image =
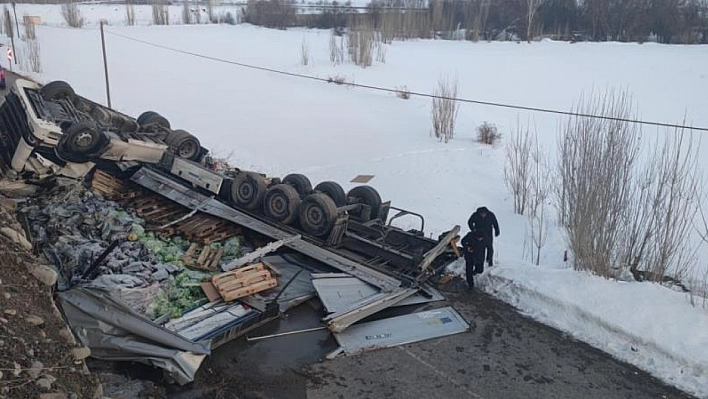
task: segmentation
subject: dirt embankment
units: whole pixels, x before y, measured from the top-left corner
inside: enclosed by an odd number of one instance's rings
[[[98,398],[103,397],[101,386],[97,378],[88,371],[83,360],[91,353],[76,342],[53,302],[51,284],[56,275],[51,269],[42,266],[30,252],[22,229],[13,216],[14,203],[0,196],[0,399],[31,398],[47,399]]]

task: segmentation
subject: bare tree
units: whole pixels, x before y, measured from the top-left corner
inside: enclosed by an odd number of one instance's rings
[[[526,40],[530,42],[532,35],[534,23],[538,10],[545,1],[546,0],[526,0],[526,22],[527,26],[526,33]]]
[[[36,38],[36,34],[35,25],[32,23],[30,23],[29,22],[24,24],[25,36],[24,38],[27,40],[35,40]]]
[[[128,0],[127,2],[126,0],[126,25],[131,26],[135,25],[135,11],[132,0]]]
[[[589,118],[581,116],[571,116],[561,135],[559,142],[559,174],[562,182],[556,195],[560,210],[560,219],[565,230],[569,246],[574,255],[574,268],[581,270],[589,270],[604,277],[613,277],[614,267],[621,255],[619,249],[631,202],[633,175],[639,148],[640,131],[637,125],[621,121],[631,119],[631,100],[627,94],[609,91],[586,102],[581,100],[574,112],[578,114],[592,114],[616,119]]]
[[[456,120],[459,109],[459,105],[456,101],[458,90],[458,81],[456,77],[441,77],[438,81],[438,87],[435,91],[432,101],[431,114],[433,125],[433,132],[436,138],[447,143],[450,139],[454,138]]]
[[[15,26],[12,22],[12,20],[9,9],[5,5],[3,10],[4,18],[4,30],[8,37],[14,37],[15,32],[14,31]]]
[[[534,133],[535,146],[531,149],[532,169],[530,185],[529,206],[528,219],[529,219],[531,242],[533,243],[532,256],[534,258],[534,253],[533,249],[535,249],[535,259],[533,259],[536,265],[540,265],[540,259],[541,249],[545,246],[548,232],[548,216],[546,210],[546,206],[551,192],[550,177],[550,172],[538,142],[538,136]]]
[[[152,4],[152,10],[153,24],[158,25],[169,25],[169,11],[167,5],[166,0],[154,0]]]
[[[372,65],[373,59],[373,50],[375,37],[375,33],[372,26],[367,23],[363,23],[351,28],[347,32],[347,43],[349,58],[355,64],[364,68]]]
[[[517,126],[511,137],[506,147],[506,161],[504,171],[504,180],[507,187],[512,194],[514,201],[514,212],[518,214],[524,214],[529,201],[532,181],[531,171],[531,151],[533,145],[529,128],[522,128],[517,121]]]
[[[62,12],[62,15],[67,24],[71,27],[77,28],[81,28],[84,24],[85,20],[80,11],[76,2],[70,0],[63,4],[61,8]]]
[[[183,4],[182,11],[182,23],[186,25],[193,24],[195,23],[192,12],[190,7],[189,2],[185,1]]]

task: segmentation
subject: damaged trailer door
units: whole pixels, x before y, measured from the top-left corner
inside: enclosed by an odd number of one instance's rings
[[[195,373],[206,356],[210,354],[210,341],[194,342],[155,324],[132,310],[120,301],[113,298],[110,292],[102,289],[83,287],[77,287],[57,294],[59,302],[69,325],[82,344],[91,349],[91,355],[97,359],[115,361],[134,361],[164,369],[167,375],[182,385],[193,381]]]

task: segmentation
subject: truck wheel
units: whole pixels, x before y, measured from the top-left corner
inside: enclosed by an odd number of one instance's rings
[[[371,208],[370,219],[374,219],[378,217],[380,209],[381,203],[382,202],[379,194],[373,187],[365,185],[355,187],[349,191],[347,195],[348,201],[355,203],[359,203],[367,205]]]
[[[178,129],[171,132],[166,136],[165,142],[169,147],[174,149],[175,153],[182,158],[197,161],[201,152],[201,146],[199,140],[193,135],[183,130]]]
[[[259,174],[246,172],[240,173],[231,181],[230,201],[234,206],[250,210],[255,210],[262,206],[267,188],[264,180]]]
[[[305,175],[299,174],[289,174],[283,178],[282,183],[290,185],[296,189],[301,198],[303,198],[308,195],[312,193],[312,186],[310,181]]]
[[[264,198],[264,212],[267,217],[273,220],[287,225],[293,223],[297,217],[298,213],[298,206],[300,202],[300,196],[293,186],[285,184],[278,184],[268,189]]]
[[[156,124],[164,128],[169,129],[171,128],[169,121],[164,117],[158,113],[153,111],[145,111],[137,118],[137,122],[139,125]]]
[[[325,181],[320,183],[315,186],[314,191],[323,193],[333,200],[336,206],[339,207],[346,205],[346,194],[341,185],[335,182],[331,181]]]
[[[98,130],[94,122],[85,121],[70,126],[63,135],[57,147],[57,149],[64,153],[63,155],[73,162],[85,162],[90,160],[90,156],[96,155],[106,144],[108,139],[102,132]]]
[[[313,236],[319,237],[327,235],[333,227],[337,217],[337,208],[334,202],[330,197],[323,193],[315,193],[309,195],[301,202],[299,212],[299,219],[302,229],[309,234]]]
[[[53,81],[43,86],[40,90],[41,97],[45,100],[69,99],[69,100],[73,101],[76,95],[73,89],[67,82],[61,81]]]

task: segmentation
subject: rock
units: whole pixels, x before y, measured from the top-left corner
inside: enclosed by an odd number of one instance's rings
[[[6,197],[11,198],[25,198],[34,194],[39,190],[38,186],[31,185],[18,181],[14,181],[4,180],[0,182],[0,193]]]
[[[6,319],[2,317],[0,317],[0,323],[5,324],[7,324],[9,321]]]
[[[17,314],[17,310],[13,309],[5,309],[4,312],[4,314],[11,316],[15,316]]]
[[[3,293],[3,295],[5,298],[6,299],[10,300],[9,299],[11,298],[11,294],[7,292]]]
[[[28,349],[27,350],[27,356],[31,358],[35,356],[35,354],[34,349],[30,349],[32,348]]]
[[[1,381],[3,377],[3,373],[1,370],[0,372],[0,379]]]
[[[38,361],[33,361],[30,368],[26,370],[27,374],[31,377],[30,378],[34,379],[38,378],[41,373],[43,369],[43,363]]]
[[[45,390],[50,390],[52,387],[52,382],[45,378],[41,378],[36,381],[35,382],[36,385],[41,388]]]
[[[23,247],[27,251],[32,251],[32,244],[26,239],[24,235],[11,228],[7,227],[2,227],[0,230],[0,234],[1,234],[9,238],[9,239]]]
[[[39,399],[67,399],[67,397],[65,393],[42,393],[44,394],[40,394]]]
[[[58,275],[56,271],[50,267],[42,265],[38,265],[30,270],[30,273],[42,283],[48,286],[54,286],[58,278]]]
[[[86,347],[82,347],[78,348],[75,348],[71,350],[72,356],[77,360],[83,360],[89,357],[91,353],[90,349]]]
[[[40,317],[35,315],[30,315],[25,317],[25,321],[35,326],[39,326],[43,324],[44,324],[44,320]]]
[[[46,338],[46,333],[42,330],[41,329],[38,333],[38,336],[42,339]]]
[[[12,362],[14,363],[14,368],[12,371],[13,376],[17,377],[21,374],[22,370],[21,366],[16,362]]]

